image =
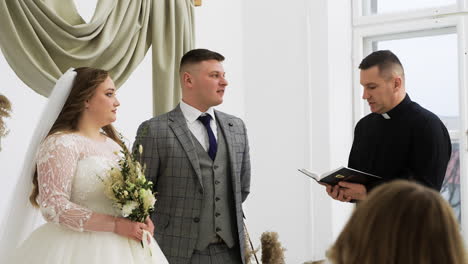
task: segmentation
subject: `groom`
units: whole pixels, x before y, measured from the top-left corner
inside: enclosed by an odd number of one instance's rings
[[[250,167],[249,148],[245,125],[241,119],[216,110],[212,107],[222,104],[227,82],[222,64],[224,57],[218,53],[204,49],[196,49],[186,53],[181,59],[180,70],[180,77],[182,89],[182,100],[176,108],[167,113],[143,122],[139,127],[134,148],[140,143],[143,147],[142,161],[146,164],[146,177],[154,183],[157,200],[152,218],[155,225],[155,238],[171,264],[199,264],[211,263],[215,264],[244,263],[245,249],[245,241],[242,204],[248,196],[250,187]]]

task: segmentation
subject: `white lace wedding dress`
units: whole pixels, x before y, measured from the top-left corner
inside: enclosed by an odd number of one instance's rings
[[[114,224],[102,220],[110,218],[103,215],[118,215],[111,202],[105,195],[100,177],[105,177],[108,169],[117,164],[118,157],[116,153],[120,152],[120,146],[109,138],[104,142],[100,142],[75,134],[56,134],[50,136],[42,143],[37,156],[39,188],[40,192],[38,199],[41,211],[47,223],[35,230],[13,254],[12,259],[9,263],[74,264],[111,263],[115,264],[150,263],[164,264],[168,263],[154,238],[151,243],[152,247],[151,255],[148,248],[143,249],[140,243],[113,233],[108,228]]]

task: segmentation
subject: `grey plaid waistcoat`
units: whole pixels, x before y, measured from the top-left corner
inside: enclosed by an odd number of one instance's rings
[[[198,239],[196,245],[196,250],[204,250],[218,234],[231,249],[237,242],[235,236],[237,229],[235,225],[235,216],[233,192],[229,168],[227,151],[223,133],[219,128],[217,144],[218,148],[214,162],[195,137],[192,137],[199,158],[202,176],[202,184],[204,188],[204,195],[203,204],[200,217],[200,229]]]

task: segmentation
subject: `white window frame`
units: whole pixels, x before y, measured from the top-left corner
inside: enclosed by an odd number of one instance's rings
[[[353,0],[353,26],[373,25],[378,24],[398,21],[407,20],[413,20],[421,18],[439,17],[442,16],[451,15],[468,11],[468,0],[458,0],[456,4],[446,5],[446,6],[416,9],[406,11],[387,13],[375,14],[369,15],[365,15],[362,8],[365,4],[367,0]]]
[[[365,114],[369,113],[368,107],[362,99],[362,88],[359,82],[360,74],[358,67],[363,58],[372,50],[371,41],[376,40],[385,39],[390,36],[405,34],[410,37],[421,35],[429,36],[435,32],[448,28],[452,28],[457,35],[458,39],[458,54],[459,96],[460,130],[456,131],[449,131],[451,139],[458,139],[460,146],[460,155],[461,221],[463,236],[466,243],[468,243],[468,146],[467,138],[468,132],[468,100],[467,96],[468,92],[468,23],[468,0],[459,0],[456,4],[438,8],[431,8],[405,12],[372,15],[366,16],[362,15],[362,5],[365,0],[353,0],[353,100],[354,116],[353,120],[354,126]]]

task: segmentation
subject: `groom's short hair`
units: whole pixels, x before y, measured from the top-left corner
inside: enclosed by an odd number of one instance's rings
[[[181,60],[179,71],[181,73],[185,72],[187,67],[187,66],[199,63],[203,61],[210,60],[215,60],[219,62],[220,62],[224,61],[225,57],[217,52],[211,51],[207,49],[193,49],[184,54],[184,55]]]

